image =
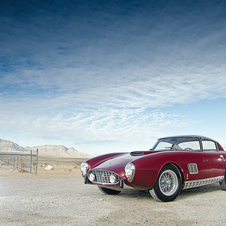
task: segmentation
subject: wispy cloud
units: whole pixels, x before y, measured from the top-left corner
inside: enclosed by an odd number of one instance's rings
[[[52,3],[45,3],[41,1],[27,3],[18,1],[11,5],[6,1],[0,5],[0,43],[0,59],[2,63],[0,67],[0,104],[4,110],[0,111],[0,127],[9,130],[13,130],[36,137],[67,140],[74,140],[78,143],[99,142],[119,142],[123,138],[129,140],[143,140],[153,136],[157,136],[163,128],[182,126],[197,122],[191,115],[175,114],[164,111],[164,107],[226,97],[226,82],[225,73],[226,69],[225,34],[226,19],[225,14],[226,4],[222,1],[197,1],[192,3],[188,1],[134,1],[130,2],[114,1],[101,1],[97,3],[90,1],[67,1],[67,5],[63,1],[59,0]]]
[[[128,109],[102,108],[94,110],[90,109],[86,109],[79,113],[70,111],[70,116],[67,112],[52,114],[54,113],[48,114],[48,108],[46,111],[42,109],[41,113],[33,114],[29,111],[21,112],[21,106],[18,111],[16,107],[14,112],[9,112],[1,115],[0,124],[6,128],[10,129],[14,128],[16,130],[29,135],[52,140],[73,140],[77,144],[89,142],[103,142],[107,141],[112,142],[122,142],[125,140],[129,141],[136,140],[143,140],[152,138],[156,138],[156,134],[160,130],[167,127],[172,127],[183,126],[187,124],[189,120],[183,118],[183,116],[166,113],[156,110],[148,112],[143,108],[131,109],[133,108]],[[9,109],[13,109],[11,105]]]

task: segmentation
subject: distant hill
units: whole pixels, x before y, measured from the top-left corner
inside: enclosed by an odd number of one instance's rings
[[[66,148],[65,146],[61,145],[49,145],[30,147],[26,147],[24,148],[15,143],[11,141],[5,140],[0,139],[0,152],[22,152],[35,151],[38,149],[40,155],[52,155],[66,157],[86,158],[91,158],[91,156],[87,154],[82,154],[84,153],[79,152],[72,147],[70,148]]]
[[[0,139],[0,152],[19,152],[17,151],[22,152],[27,151],[26,149],[11,141],[5,140]]]
[[[51,155],[60,156],[69,157],[86,158],[91,158],[91,156],[87,154],[82,154],[84,153],[79,152],[72,147],[70,148],[66,148],[65,146],[61,145],[44,145],[44,146],[26,147],[24,148],[29,151],[31,151],[29,150],[36,151],[38,149],[39,154],[44,155]]]

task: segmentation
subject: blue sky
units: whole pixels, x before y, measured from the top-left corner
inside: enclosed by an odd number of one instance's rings
[[[51,144],[61,144],[68,147],[72,146],[79,151],[93,155],[116,151],[146,150],[152,147],[158,137],[173,135],[198,134],[217,139],[226,150],[226,122],[225,118],[226,102],[226,1],[191,0],[179,1],[128,1],[122,0],[106,1],[61,1],[32,1],[0,0],[0,134],[0,138],[10,140],[24,147]]]

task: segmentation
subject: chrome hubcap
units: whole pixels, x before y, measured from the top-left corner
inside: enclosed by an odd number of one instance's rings
[[[166,196],[170,196],[174,194],[178,188],[178,180],[177,176],[175,172],[171,170],[166,170],[160,175],[159,180],[159,187],[161,192]]]

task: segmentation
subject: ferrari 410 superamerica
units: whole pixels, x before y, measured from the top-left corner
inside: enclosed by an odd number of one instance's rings
[[[165,201],[163,202],[173,201],[179,194],[182,189],[187,189],[220,182],[221,189],[226,190],[225,178],[226,158],[226,153],[220,144],[215,140],[202,136],[172,136],[158,139],[153,148],[148,151],[134,151],[130,153],[115,153],[107,154],[92,158],[81,164],[81,171],[85,184],[96,184],[103,193],[111,195],[115,195],[125,190],[132,190],[141,191],[148,190],[153,198],[158,201]]]

